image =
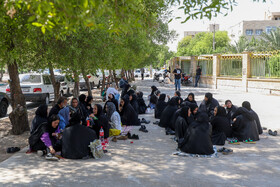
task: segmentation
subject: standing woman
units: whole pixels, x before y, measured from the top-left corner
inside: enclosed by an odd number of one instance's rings
[[[104,131],[104,138],[108,138],[109,136],[109,131],[110,127],[109,122],[107,118],[104,114],[102,108],[103,107],[99,104],[95,104],[93,108],[93,112],[94,118],[93,117],[94,123],[94,125],[92,125],[92,129],[95,130],[98,139],[99,137],[99,132],[101,128],[102,127]]]
[[[129,101],[129,96],[127,95],[121,99],[120,106],[120,111],[121,121],[123,125],[132,126],[139,126],[140,124],[139,120],[138,119],[137,114],[131,105]]]

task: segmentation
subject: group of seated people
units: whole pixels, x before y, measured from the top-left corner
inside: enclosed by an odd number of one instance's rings
[[[63,97],[59,98],[56,105],[55,104],[48,113],[48,106],[44,104],[39,106],[35,113],[35,117],[32,122],[31,130],[29,139],[30,151],[39,151],[43,154],[47,154],[46,158],[51,157],[57,152],[61,152],[62,157],[67,158],[83,158],[89,156],[89,151],[88,147],[89,143],[99,138],[99,134],[101,127],[104,131],[104,137],[106,140],[109,136],[109,130],[114,129],[121,131],[121,125],[131,126],[134,125],[141,125],[137,115],[145,113],[147,107],[143,98],[143,92],[134,93],[136,92],[133,90],[129,90],[125,92],[123,97],[119,101],[114,97],[119,94],[113,89],[107,89],[107,100],[103,107],[99,104],[93,104],[93,97],[82,94],[77,98],[73,98],[68,106],[67,98]],[[110,87],[115,88],[114,84]]]
[[[233,139],[239,141],[259,141],[259,134],[263,133],[259,118],[255,111],[251,109],[251,104],[247,101],[242,102],[242,107],[238,107],[232,104],[230,100],[225,101],[225,106],[220,106],[218,101],[213,96],[211,93],[206,93],[204,99],[200,105],[198,106],[193,93],[189,93],[186,99],[183,100],[179,91],[175,92],[173,97],[166,99],[166,94],[161,94],[156,87],[152,86],[152,95],[149,96],[150,100],[150,105],[155,108],[155,118],[160,119],[158,125],[166,129],[166,135],[175,135],[175,138],[178,143],[178,148],[183,152],[194,154],[210,155],[214,153],[213,145],[224,145],[227,138]]]

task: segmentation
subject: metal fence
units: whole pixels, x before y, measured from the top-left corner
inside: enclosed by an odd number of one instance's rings
[[[213,59],[210,55],[209,57],[204,57],[200,58],[200,57],[196,60],[198,60],[198,65],[201,67],[202,71],[202,75],[211,76],[213,75]]]
[[[223,56],[221,57],[220,68],[220,75],[223,76],[228,76],[241,77],[242,75],[242,56]]]
[[[278,54],[274,55],[268,54],[255,54],[251,55],[251,77],[270,78],[279,78],[280,76],[280,55]]]

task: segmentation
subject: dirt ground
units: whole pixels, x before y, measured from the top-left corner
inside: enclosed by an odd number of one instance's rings
[[[76,160],[62,159],[58,162],[50,162],[34,154],[25,154],[26,148],[8,159],[0,163],[0,186],[102,186],[144,186],[206,186],[210,187],[227,186],[248,186],[261,187],[266,186],[275,187],[279,187],[280,181],[280,160],[279,156],[280,152],[280,136],[273,137],[268,135],[266,130],[260,137],[260,141],[255,144],[249,144],[231,145],[226,142],[225,147],[233,149],[233,154],[229,155],[225,155],[219,154],[219,158],[196,158],[176,156],[172,155],[177,146],[170,136],[165,135],[164,129],[152,124],[155,120],[152,113],[140,116],[152,121],[146,126],[149,132],[145,133],[138,131],[139,127],[133,127],[130,133],[139,135],[140,140],[128,140],[115,142],[110,142],[106,156],[99,160],[90,159],[86,160]],[[212,92],[216,98],[222,105],[226,99],[231,99],[233,103],[240,106],[244,100],[250,101],[253,109],[259,114],[262,125],[274,130],[280,129],[279,118],[280,99],[276,96],[269,96],[250,93],[242,93],[231,91],[211,90],[213,89],[184,87],[181,92],[184,98],[190,92],[194,92],[196,96],[196,100],[200,103],[204,96],[205,92]],[[162,92],[172,96],[174,92],[174,85],[160,85],[149,80],[135,82],[137,89],[143,91],[146,101],[150,90],[150,86],[154,84],[159,87]],[[266,111],[269,107],[270,111]],[[1,150],[3,145],[1,142]]]

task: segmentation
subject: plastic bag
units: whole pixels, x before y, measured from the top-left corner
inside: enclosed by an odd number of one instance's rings
[[[104,153],[102,145],[100,140],[98,139],[94,140],[94,141],[90,143],[89,147],[91,150],[91,152],[93,156],[95,159],[99,159],[103,157],[104,155]]]

